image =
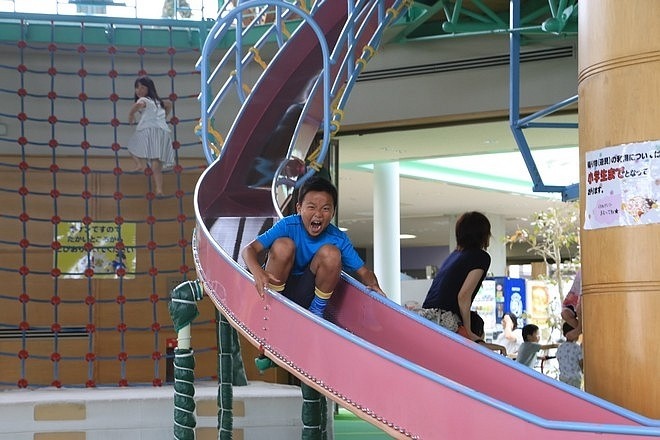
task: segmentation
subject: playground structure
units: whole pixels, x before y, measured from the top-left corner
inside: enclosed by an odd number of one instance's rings
[[[67,383],[70,376],[68,376],[68,369],[66,368],[58,369],[57,365],[66,365],[71,362],[74,361],[73,356],[60,356],[62,357],[55,356],[52,358],[48,358],[48,355],[42,358],[35,354],[39,352],[31,350],[27,351],[29,350],[24,351],[18,350],[20,361],[22,364],[28,366],[22,377],[35,377],[29,373],[34,370],[30,370],[30,365],[34,365],[35,362],[44,362],[48,365],[53,366],[54,376],[54,380],[52,384],[56,386],[59,383],[55,382],[59,379],[65,379],[62,381],[65,385]],[[102,365],[106,362],[116,362],[122,366],[118,378],[114,381],[121,386],[126,386],[126,381],[122,380],[131,375],[131,371],[129,368],[128,370],[124,369],[124,366],[131,365],[127,357],[123,355],[117,357],[114,352],[110,354],[104,354],[99,356],[91,357],[84,361],[85,356],[84,355],[85,351],[83,351],[83,355],[78,357],[83,358],[82,362],[90,366],[98,365]],[[150,383],[152,379],[160,379],[162,375],[164,363],[164,356],[156,356],[154,354],[160,352],[160,349],[157,344],[154,344],[154,349],[153,354],[150,349],[148,353],[139,353],[136,357],[131,349],[125,350],[127,349],[120,349],[119,354],[128,353],[132,362],[134,362],[136,358],[144,357],[148,362],[150,359],[154,366],[153,372],[149,372],[148,378],[142,380],[147,383]],[[164,270],[156,264],[152,265],[152,269],[158,269],[158,271],[152,270],[151,269],[146,272],[144,271],[139,272],[135,271],[137,275],[146,275],[148,272],[151,277],[151,280],[156,282],[156,285],[151,286],[152,290],[148,290],[149,294],[149,301],[147,302],[145,297],[142,299],[150,305],[158,304],[157,307],[161,307],[163,302],[157,303],[152,300],[156,298],[152,295],[158,295],[158,293],[163,291],[162,286],[163,282],[162,284],[163,278],[161,277],[169,272],[175,274],[181,273],[180,270],[181,268],[178,266],[173,267],[175,268],[169,269],[169,268]],[[133,300],[133,293],[129,292],[124,292],[116,297],[107,298],[103,298],[103,301],[99,301],[94,303],[92,299],[87,300],[82,302],[89,308],[90,313],[96,313],[98,305],[104,301],[110,304],[119,304],[115,307],[122,308],[128,301],[126,302],[121,299],[122,296],[128,299]],[[35,278],[40,276],[45,277],[50,277],[52,274],[50,270],[50,262],[46,262],[43,267],[39,266],[35,269],[36,265],[30,264],[25,266],[26,269],[29,268],[33,270],[27,271],[25,269],[21,270],[21,276],[23,280],[31,280]],[[282,191],[275,194],[280,196],[279,197],[277,205],[272,204],[272,195],[267,198],[270,198],[267,203],[263,205],[269,207],[267,210],[269,211],[267,217],[264,217],[264,222],[271,221],[275,218],[277,213],[276,211],[279,207],[282,200],[287,200],[290,195],[290,189],[286,186],[281,187]],[[53,299],[49,296],[43,299],[35,295],[35,291],[33,288],[31,297],[22,297],[25,302],[21,301],[20,304],[24,307],[27,303],[31,306],[37,303],[42,302],[49,307],[55,306],[56,311],[57,309],[57,305],[63,303],[57,299]],[[33,230],[29,230],[23,234],[25,238],[30,235],[30,243],[25,242],[21,242],[23,245],[19,246],[19,241],[16,239],[16,246],[17,250],[20,247],[21,251],[26,250],[26,255],[29,255],[29,251],[42,244],[40,239],[34,239]],[[123,335],[125,333],[117,331],[117,328],[125,328],[122,326],[118,327],[114,324],[122,324],[121,323],[114,323],[111,325],[107,325],[100,327],[95,328],[99,332],[95,334],[88,332],[83,335],[88,338],[88,339],[83,342],[89,342],[90,344],[94,337],[96,337],[99,333],[104,332],[116,332]],[[189,237],[191,228],[189,227],[191,222],[186,221],[191,219],[189,216],[187,220],[183,217],[177,217],[177,226],[183,225],[184,226],[183,230],[180,240],[187,240]],[[161,252],[163,247],[160,238],[156,237],[153,241],[153,243],[144,243],[142,250],[151,253],[155,254],[156,249],[160,249]],[[221,232],[226,230],[226,221],[232,222],[236,221],[237,224],[241,224],[242,214],[241,212],[241,216],[233,217],[226,217],[223,222],[217,222],[213,224],[217,227],[214,229]],[[148,185],[147,181],[148,179],[145,180],[142,176],[128,176],[124,174],[122,177],[123,182],[131,181],[131,186],[136,185]],[[149,203],[143,203],[143,199],[147,200],[147,202],[150,202],[148,193],[148,189],[146,194],[140,194],[135,196],[136,205],[140,204],[146,209],[150,209],[151,207],[155,207],[158,205],[152,205]],[[45,164],[40,164],[37,166],[41,168],[39,171],[45,172],[48,176],[48,173],[54,173],[54,169],[49,166],[54,162],[56,164],[61,166],[63,162],[54,159],[52,162],[47,160],[46,159]],[[145,224],[152,226],[152,221],[154,216],[157,220],[161,220],[158,215],[158,211],[157,210],[153,212],[146,212],[143,217],[146,218]],[[43,141],[41,146],[46,147],[47,151],[51,151],[60,153],[62,151],[67,147],[64,142],[60,144],[65,148],[54,149],[52,145],[49,145],[48,138],[44,143]],[[160,319],[155,319],[153,324],[162,324],[154,327],[152,327],[157,341],[158,336],[158,332],[164,330],[162,329],[167,329],[167,325],[162,325],[163,322],[159,323]],[[88,281],[92,281],[89,286],[89,296],[95,297],[93,284],[97,282],[93,280],[101,280],[100,276],[95,278],[87,277]],[[60,191],[60,196],[54,200],[64,200],[65,197],[69,196],[69,191],[74,195],[74,190],[68,191],[62,191],[58,184],[54,184],[56,189],[59,187]],[[29,226],[33,226],[35,222],[39,221],[41,216],[38,215],[31,218],[31,223],[25,222],[26,218],[22,216],[20,217],[22,218],[21,222],[26,224]],[[64,95],[57,96],[53,95],[49,95],[49,99],[53,102],[61,102],[68,97]],[[52,63],[53,61],[57,62],[58,58],[58,55],[64,51],[60,51],[54,50],[55,51],[48,50],[51,55],[50,60]],[[63,281],[59,278],[59,284],[57,281],[59,277],[55,277],[53,282],[54,282],[53,286],[58,286],[61,288],[68,285],[68,281]],[[42,383],[41,384],[37,381],[38,382],[19,382],[19,385],[27,386],[38,385],[36,386],[43,385],[48,385],[48,382]],[[299,156],[304,158],[306,151],[307,146],[305,142],[301,142]],[[181,189],[177,189],[174,194],[182,194],[182,197],[176,196],[177,203],[180,199],[186,201],[185,197],[191,195],[185,192],[183,194],[178,191],[184,191]],[[82,167],[86,165],[89,166],[88,164],[81,164],[83,165],[70,166],[71,170],[65,170],[68,171],[72,171],[78,173],[80,169],[87,169]],[[255,190],[259,189],[259,190],[267,194],[268,190],[267,185],[253,185]],[[138,325],[131,326],[130,323],[127,327],[130,336],[130,331],[139,331],[144,330]],[[124,203],[128,197],[125,197],[128,191],[119,190],[112,194],[113,197],[117,196],[121,198],[120,194],[124,194]],[[31,142],[25,145],[29,147],[33,147],[39,144],[34,142],[34,138],[31,136],[27,136],[27,140]],[[178,94],[178,98],[185,97],[189,99],[191,98],[195,99],[195,96],[187,96],[182,93],[178,93],[181,91],[174,88],[173,92]],[[217,281],[213,277],[209,277],[207,283],[208,285],[213,286],[214,290],[216,287]],[[291,107],[291,112],[287,114],[291,114],[296,111],[302,111],[299,101],[295,106]],[[222,236],[217,236],[213,235],[213,239],[212,243],[219,243],[223,243],[223,239]],[[218,251],[217,247],[213,244],[211,244],[209,248],[209,254],[217,253]],[[50,215],[43,216],[46,221],[44,223],[47,225],[52,225],[52,219]],[[617,424],[613,424],[613,427],[605,427],[612,430],[612,432],[619,432],[616,430],[621,428]],[[121,210],[125,213],[128,207],[126,204],[121,204],[117,203],[118,209],[121,205]],[[246,220],[244,223],[244,227],[247,225],[251,227],[255,227],[255,222]],[[27,161],[32,167],[31,171],[34,171],[34,165],[36,161],[32,160],[28,154],[27,156],[31,160]],[[31,322],[32,326],[28,329],[33,330],[43,330],[38,328],[40,326],[35,326],[35,322]],[[111,180],[117,177],[117,181],[121,180],[115,174],[109,173],[108,176]],[[363,305],[363,309],[369,308],[370,310],[372,307],[372,303],[368,302]],[[74,52],[74,58],[76,53],[80,56],[81,59],[84,59],[84,51],[80,51],[78,52]],[[257,231],[259,227],[263,226],[264,223],[259,224],[259,217],[257,217],[256,225]],[[341,114],[338,112],[337,114],[332,116],[331,119],[337,119],[341,118]],[[94,371],[93,373],[94,368],[89,368],[89,377],[93,378]],[[199,170],[200,166],[192,166],[189,168],[184,168],[191,170]],[[45,70],[52,71],[49,69],[60,67],[54,64],[49,66]],[[307,373],[316,381],[316,372]],[[36,124],[40,123],[37,121],[31,122],[29,118],[25,120],[28,125],[31,123]],[[60,118],[59,123],[68,123],[67,118]],[[118,152],[117,151],[109,149],[108,152],[111,151],[113,152],[109,154],[112,159],[114,154]],[[22,326],[23,334],[27,334],[28,327]],[[58,316],[63,316],[56,313],[53,316],[56,318],[54,320],[56,324],[58,321]],[[653,430],[650,431],[642,429],[641,433],[649,433],[654,434]],[[397,420],[393,422],[388,419],[387,422],[396,425],[400,424]],[[245,99],[256,99],[254,98],[250,98],[251,93],[247,93],[245,96]],[[58,176],[58,183],[62,183],[63,179],[61,177],[61,173]],[[154,73],[147,64],[146,69],[149,73]],[[245,240],[249,240],[249,232],[245,232]],[[132,79],[133,74],[140,70],[136,69],[130,73],[131,79]],[[49,197],[53,197],[51,194],[45,193],[42,195],[47,198]],[[47,323],[41,327],[50,327],[51,323],[47,321]],[[292,363],[291,368],[298,368],[297,363]],[[107,219],[114,223],[115,218],[111,216]],[[180,248],[182,244],[188,244],[183,241],[179,241],[178,244]],[[205,351],[203,350],[196,350],[199,356]],[[647,424],[648,421],[641,419],[640,424]],[[254,86],[254,91],[255,95],[252,96],[257,96],[256,93],[258,90],[258,88]],[[27,173],[24,175],[30,176],[29,168],[27,170],[23,170]],[[253,176],[256,178],[251,182],[253,183],[259,180],[255,177],[264,177],[262,176]],[[86,384],[92,388],[95,384],[92,382]],[[213,216],[208,216],[204,221],[213,219]],[[182,98],[179,103],[181,109],[181,104],[186,101]],[[101,188],[108,188],[106,183],[103,183]],[[92,199],[90,199],[83,197],[83,200],[93,200],[94,194],[92,194]],[[204,187],[204,191],[212,191],[212,189]],[[63,75],[64,69],[59,69],[59,73]],[[309,139],[311,136],[308,134],[302,137]],[[281,158],[274,153],[273,153],[276,160]],[[159,381],[153,380],[153,385],[157,385]],[[90,167],[95,171],[99,169],[95,166]],[[158,312],[162,318],[163,315],[162,309]],[[80,124],[77,117],[75,120],[75,124]],[[207,246],[207,243],[202,243],[201,248]],[[110,171],[114,169],[113,165],[107,169]],[[173,32],[173,36],[181,35],[176,32]],[[90,87],[90,84],[94,84],[91,82],[87,82],[87,87]],[[46,120],[50,114],[40,119]],[[65,305],[69,299],[65,297],[64,301]],[[29,323],[29,320],[25,319],[21,322]],[[272,161],[273,157],[268,156],[267,159]],[[31,86],[27,86],[27,90],[31,91]],[[94,90],[94,88],[88,89],[88,92],[92,95],[90,90]],[[366,406],[366,404],[357,403],[360,406]],[[130,212],[139,212],[139,211],[131,209]],[[15,218],[18,218],[21,211],[19,211]],[[84,218],[84,213],[81,213],[80,218]],[[64,344],[65,342],[63,338],[59,341]],[[634,421],[637,420],[633,414],[632,419]],[[93,353],[93,350],[87,350],[88,353]],[[16,352],[9,354],[15,357]],[[49,247],[49,242],[45,243],[46,247]],[[115,279],[114,283],[119,283],[118,279]],[[55,292],[57,297],[58,290],[56,287]],[[77,187],[75,192],[77,193],[80,187]],[[210,347],[206,350],[213,350],[213,347]],[[142,55],[138,52],[136,52],[141,58],[143,54]],[[247,159],[241,162],[242,163],[247,163]],[[190,142],[196,142],[197,140],[196,138],[192,138],[195,140]],[[28,344],[32,343],[30,339],[28,339]],[[512,412],[516,412],[516,409],[511,409]],[[25,47],[21,49],[30,49],[29,47]],[[173,197],[170,201],[174,202],[175,200]],[[159,245],[154,248],[154,244],[155,243]],[[181,267],[185,266],[189,266],[183,263]],[[196,118],[194,119],[191,118],[191,121],[196,121]],[[34,32],[34,28],[32,28],[30,32]],[[178,47],[178,43],[172,45]],[[44,92],[42,94],[46,96],[47,92]],[[111,194],[103,194],[106,196],[110,196]],[[24,198],[28,194],[22,194]],[[60,207],[59,210],[60,211],[65,208]],[[590,427],[588,426],[584,429],[588,430]],[[180,136],[186,136],[183,134],[179,133]],[[624,435],[626,433],[625,428],[623,431]],[[37,99],[40,97],[36,96],[33,98]],[[58,127],[57,125],[53,124],[53,127]],[[212,197],[211,195],[207,194],[207,197]],[[71,216],[75,218],[78,214]],[[565,426],[566,428],[570,428],[572,426]],[[324,129],[324,133],[327,133],[327,130]],[[91,215],[92,218],[97,218],[93,215]],[[181,249],[175,248],[178,252]],[[105,283],[105,281],[100,281],[100,283]],[[55,353],[59,352],[56,349],[54,352]],[[377,413],[375,417],[380,417]],[[653,421],[649,424],[653,426]],[[401,432],[397,430],[397,433],[401,434]],[[184,245],[183,250],[187,249]],[[239,277],[242,283],[242,277]],[[33,193],[32,196],[38,195]],[[56,99],[60,99],[60,101],[56,101]],[[84,104],[81,108],[85,108]],[[87,151],[87,150],[83,148],[83,151]],[[82,175],[86,175],[83,171]],[[29,185],[25,187],[29,189]],[[233,234],[229,233],[228,235],[230,236]],[[147,333],[149,333],[149,329],[147,329]],[[131,385],[135,382],[131,381]],[[610,423],[606,423],[607,425],[611,425]],[[98,129],[103,128],[101,127],[97,127]],[[286,158],[286,155],[281,156]],[[274,207],[274,208],[271,208],[271,204]],[[65,212],[70,213],[70,210]],[[235,237],[233,237],[232,240],[235,240]],[[29,246],[25,247],[26,243]],[[517,406],[512,407],[517,409]],[[283,176],[288,178],[290,176]],[[66,373],[63,375],[59,373]],[[27,66],[30,67],[28,62]],[[182,143],[185,145],[187,142]],[[34,260],[29,261],[32,263]],[[110,102],[114,102],[111,99]],[[28,116],[32,115],[28,113]],[[318,118],[319,121],[322,118]],[[210,127],[213,127],[212,123]],[[52,150],[48,150],[49,147]],[[211,149],[206,151],[212,151]],[[98,162],[94,162],[95,165]],[[93,185],[97,185],[94,182]],[[271,220],[265,220],[270,218]],[[201,237],[205,239],[207,237]],[[181,253],[185,255],[185,252]],[[43,269],[44,266],[47,269]],[[238,274],[241,274],[240,270]],[[218,286],[222,286],[219,283]],[[475,389],[478,389],[475,385]],[[76,42],[75,38],[73,41]],[[206,258],[207,255],[203,256]],[[85,66],[88,68],[90,66]],[[53,122],[48,122],[51,124]],[[102,180],[104,182],[107,180]],[[26,191],[21,191],[23,193]],[[386,322],[385,320],[381,322]],[[56,334],[58,332],[53,332]],[[321,369],[317,371],[322,371]],[[621,423],[624,425],[626,423]],[[187,229],[185,226],[188,226]],[[89,110],[89,106],[87,109]],[[42,123],[45,121],[41,121]],[[285,181],[284,179],[281,181]],[[5,219],[8,217],[4,217]],[[185,256],[183,257],[185,260]],[[188,267],[189,271],[190,267]],[[32,301],[30,304],[30,300]],[[238,170],[235,171],[239,172]],[[271,210],[274,209],[275,211]],[[313,130],[316,131],[316,129]],[[55,138],[55,136],[52,137]],[[109,187],[112,188],[112,186]],[[57,194],[58,193],[52,193]],[[57,204],[54,205],[57,206]],[[248,231],[248,229],[245,230]],[[107,282],[110,283],[110,281]],[[57,328],[54,329],[57,330]],[[35,34],[30,34],[33,35]],[[169,54],[172,55],[174,54]],[[121,80],[121,75],[120,78]],[[173,78],[175,77],[170,77]],[[206,131],[209,132],[211,131]],[[231,144],[231,139],[230,142]],[[270,155],[270,150],[269,153]],[[181,208],[184,209],[186,208]],[[213,290],[208,290],[211,291]],[[19,311],[20,313],[20,308]],[[91,318],[90,321],[91,323]],[[339,322],[341,321],[336,321]],[[57,336],[56,339],[57,341]],[[277,356],[276,359],[277,361]],[[514,380],[516,379],[511,379]],[[468,387],[471,388],[473,387]],[[366,408],[369,409],[371,408]],[[376,410],[371,410],[374,411]],[[392,428],[394,427],[389,427]],[[120,70],[121,73],[121,69]]]
[[[198,274],[208,295],[237,330],[279,365],[306,383],[397,438],[432,438],[440,425],[448,436],[507,438],[517,435],[550,438],[652,438],[660,435],[659,423],[529,371],[429,323],[401,307],[366,290],[347,275],[330,300],[327,323],[273,292],[263,299],[246,293],[253,289],[250,277],[240,263],[237,251],[280,216],[289,202],[296,184],[315,171],[306,169],[296,177],[281,172],[290,160],[305,160],[316,131],[322,129],[324,147],[335,128],[331,124],[350,91],[352,70],[344,66],[362,66],[367,58],[362,53],[372,54],[384,28],[403,6],[398,2],[383,1],[345,9],[318,4],[308,14],[291,6],[305,21],[278,52],[243,102],[224,144],[220,157],[212,162],[198,182],[195,197],[197,224],[193,246]],[[219,21],[205,44],[200,65],[202,76],[202,126],[220,107],[219,102],[232,87],[241,93],[242,82],[231,78],[213,89],[214,75],[222,66],[209,65],[215,40],[230,28],[228,22]],[[297,125],[287,127],[292,136],[289,145],[271,145],[267,135],[282,127],[288,110],[298,111]],[[271,187],[254,184],[254,165],[262,159],[281,164],[273,174]],[[239,28],[236,39],[236,67],[249,58],[241,56]],[[245,7],[270,4],[284,8],[282,2],[248,2]],[[437,416],[430,419],[421,408],[439,408]],[[465,416],[479,413],[480,424],[468,423]],[[353,30],[373,29],[362,34]],[[354,32],[356,43],[349,36]]]

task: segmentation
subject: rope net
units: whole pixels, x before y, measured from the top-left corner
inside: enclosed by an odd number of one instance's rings
[[[174,40],[177,33],[190,31],[167,27],[145,30],[142,25],[130,27],[132,38],[122,38],[118,25],[108,24],[105,28],[80,22],[79,27],[49,22],[37,27],[17,19],[19,38],[0,42],[0,120],[7,129],[0,131],[0,189],[4,206],[0,213],[0,311],[0,363],[2,387],[83,386],[152,384],[157,387],[171,378],[165,377],[166,339],[177,337],[167,312],[170,289],[195,275],[189,240],[195,221],[192,208],[194,185],[204,165],[193,128],[199,117],[197,98],[199,78],[193,67],[199,53],[193,40],[186,45]],[[128,172],[130,161],[124,144],[135,128],[128,126],[127,116],[134,99],[134,79],[147,74],[155,81],[160,97],[171,101],[170,123],[176,160],[173,168],[164,173],[165,196],[157,198],[152,187],[151,170]],[[215,364],[215,315],[212,307],[193,325],[208,329],[209,338],[198,338],[197,358],[207,353],[212,377]],[[93,34],[103,31],[108,44],[87,43]]]

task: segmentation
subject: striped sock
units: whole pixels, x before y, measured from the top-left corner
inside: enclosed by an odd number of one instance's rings
[[[322,291],[317,287],[315,287],[315,295],[309,309],[312,313],[320,317],[322,317],[328,301],[331,296],[333,292],[326,293]]]

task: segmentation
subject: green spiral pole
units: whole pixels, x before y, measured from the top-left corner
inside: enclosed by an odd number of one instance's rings
[[[175,350],[174,367],[174,440],[194,440],[196,423],[194,393],[194,353],[190,346],[191,335],[190,328],[191,323],[199,314],[196,302],[203,298],[203,289],[200,283],[196,281],[186,281],[180,284],[172,290],[169,310],[177,335],[178,344]]]
[[[302,420],[303,428],[301,440],[327,440],[327,401],[325,397],[315,389],[302,382],[301,387],[303,400],[302,413]]]
[[[219,351],[219,367],[218,376],[220,381],[219,385],[217,403],[218,401],[218,414],[219,440],[231,440],[233,429],[233,386],[243,386],[247,385],[247,379],[240,351],[240,345],[237,332],[229,323],[227,319],[224,315],[217,313],[219,316],[219,339],[218,343]]]

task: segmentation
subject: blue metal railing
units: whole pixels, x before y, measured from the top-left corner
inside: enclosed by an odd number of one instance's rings
[[[510,33],[510,86],[509,109],[509,122],[513,135],[533,182],[533,191],[538,192],[560,192],[564,201],[571,201],[579,198],[579,184],[561,185],[546,185],[538,170],[523,130],[527,128],[577,128],[577,123],[534,122],[544,117],[576,103],[578,99],[576,95],[535,113],[524,118],[520,118],[520,58],[521,32],[517,30],[520,26],[520,0],[511,0],[511,19],[510,28],[513,29]]]
[[[255,58],[262,46],[275,39],[280,48],[284,43],[284,23],[289,13],[303,18],[303,22],[310,25],[320,41],[324,59],[324,67],[319,83],[323,88],[323,139],[319,153],[316,157],[316,162],[322,162],[326,156],[331,136],[339,130],[344,107],[358,76],[381,42],[384,29],[397,19],[403,9],[410,5],[411,1],[396,1],[391,8],[385,8],[383,0],[348,0],[348,19],[331,54],[322,32],[313,20],[314,6],[309,14],[297,6],[279,0],[263,1],[255,0],[240,4],[233,10],[220,12],[221,17],[211,31],[207,42],[204,46],[197,67],[202,76],[202,93],[200,97],[202,112],[202,129],[204,133],[210,128],[214,116],[233,88],[241,104],[246,98],[242,84],[243,71]],[[243,57],[241,44],[242,38],[271,7],[276,7],[276,19],[271,28],[265,31],[258,43]],[[232,30],[236,33],[235,43],[217,65],[211,66],[209,60],[218,43],[227,32]],[[218,75],[233,57],[236,63],[231,75],[216,93],[213,89],[213,84],[219,81]],[[353,55],[356,43],[367,32],[374,32],[359,58]],[[256,10],[255,18],[243,29],[242,12],[248,9]],[[204,152],[209,163],[216,159],[208,144],[208,140],[203,138]],[[364,24],[376,17],[378,24],[376,31],[368,31]],[[300,180],[301,181],[313,174],[316,170],[310,168]],[[334,74],[334,83],[331,74],[330,66],[335,66],[337,70]],[[290,148],[289,155],[293,154],[294,150]],[[334,98],[336,107],[332,109]],[[294,135],[294,144],[298,127]],[[236,20],[235,27],[231,25]]]

